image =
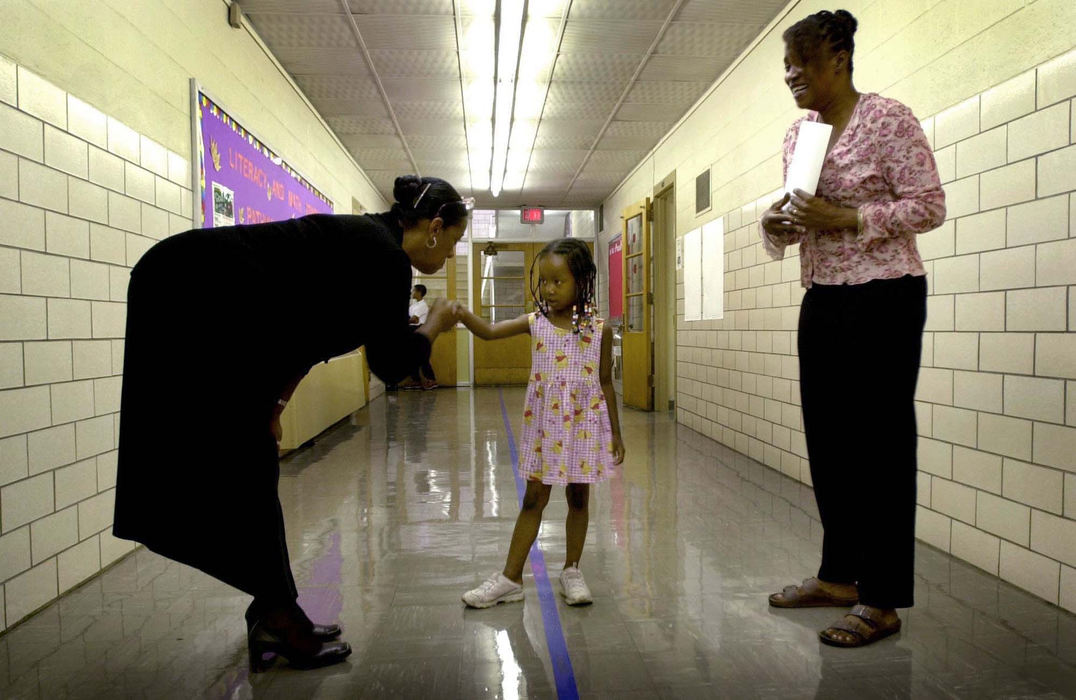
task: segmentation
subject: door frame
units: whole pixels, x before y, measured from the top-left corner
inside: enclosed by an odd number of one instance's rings
[[[652,316],[652,337],[654,344],[653,364],[655,377],[654,392],[654,408],[659,411],[674,411],[677,392],[676,361],[677,357],[676,328],[676,288],[677,278],[675,266],[676,229],[675,170],[656,185],[651,196],[653,216],[650,234],[653,254],[652,279],[653,303]]]

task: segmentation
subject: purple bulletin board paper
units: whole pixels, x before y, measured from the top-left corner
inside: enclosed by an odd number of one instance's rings
[[[196,94],[198,123],[200,136],[198,145],[200,169],[200,227],[207,227],[249,224],[288,219],[315,213],[333,213],[332,203],[278,156],[199,90]]]

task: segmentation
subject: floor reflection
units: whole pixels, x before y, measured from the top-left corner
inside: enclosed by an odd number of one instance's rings
[[[541,608],[528,571],[525,603],[481,611],[465,610],[458,596],[502,565],[518,504],[499,390],[400,392],[382,398],[283,462],[280,490],[294,567],[304,606],[318,619],[341,621],[356,652],[345,665],[299,673],[282,664],[267,674],[247,674],[242,617],[248,598],[196,571],[140,550],[0,638],[0,698],[139,697],[281,698],[314,697],[549,698],[557,694]],[[837,617],[833,610],[773,610],[766,605],[766,594],[816,570],[821,533],[810,489],[674,423],[669,416],[626,411],[621,415],[629,455],[620,475],[592,492],[590,531],[582,565],[597,602],[579,609],[556,605],[581,697],[862,698],[887,697],[1066,697],[1076,688],[1076,617],[926,546],[917,552],[917,608],[907,611],[900,635],[860,651],[821,646],[816,632]],[[563,490],[555,490],[539,540],[554,579],[565,547]],[[509,418],[518,420],[524,392],[504,390]]]

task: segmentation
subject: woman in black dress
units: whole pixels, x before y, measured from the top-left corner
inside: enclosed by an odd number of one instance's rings
[[[279,416],[300,379],[315,364],[365,345],[371,369],[386,382],[395,383],[427,361],[434,338],[456,323],[454,308],[443,302],[432,304],[426,324],[413,331],[408,325],[407,300],[412,284],[412,265],[424,273],[435,273],[453,253],[467,226],[468,206],[450,184],[438,178],[397,177],[394,189],[395,204],[388,213],[357,216],[317,215],[266,224],[186,231],[156,244],[133,268],[129,285],[114,535],[141,542],[162,555],[197,568],[255,597],[246,614],[251,667],[261,671],[263,654],[271,651],[286,657],[292,666],[307,668],[341,662],[351,651],[336,625],[314,625],[297,605],[297,591],[290,567],[277,488]]]

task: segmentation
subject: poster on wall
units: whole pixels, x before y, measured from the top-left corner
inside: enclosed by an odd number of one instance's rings
[[[620,319],[622,315],[623,295],[623,253],[622,236],[618,235],[610,240],[608,251],[609,289],[609,320]]]
[[[198,150],[195,189],[200,194],[193,211],[194,227],[215,227],[276,221],[318,213],[333,213],[333,203],[220,106],[192,81],[194,146]]]
[[[701,229],[694,229],[683,236],[684,278],[685,291],[684,314],[684,321],[696,321],[702,319],[702,234]]]
[[[720,217],[702,225],[702,320],[723,319],[724,269],[724,219]]]

